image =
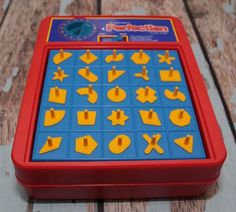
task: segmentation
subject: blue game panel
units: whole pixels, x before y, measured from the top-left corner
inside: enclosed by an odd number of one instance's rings
[[[136,64],[130,59],[134,52],[138,52],[140,50],[117,50],[116,54],[123,54],[123,60],[118,62],[105,62],[106,57],[113,54],[112,50],[91,49],[90,52],[96,55],[97,59],[88,65],[79,58],[86,53],[86,49],[81,50],[63,50],[72,53],[73,56],[57,65],[53,63],[53,58],[60,50],[50,50],[48,57],[48,63],[46,67],[45,79],[43,85],[34,143],[32,158],[33,161],[75,161],[124,160],[169,160],[206,158],[203,145],[191,100],[189,91],[186,82],[183,69],[177,51],[173,50],[169,51],[170,56],[176,58],[169,64],[159,62],[158,54],[165,55],[165,50],[143,50],[150,58],[146,64]],[[97,146],[91,154],[84,154],[75,150],[75,142],[77,138],[86,136],[91,135],[97,142]],[[113,138],[120,134],[124,134],[130,137],[131,143],[125,151],[119,154],[112,153],[109,149],[109,144]],[[182,127],[174,125],[169,118],[170,111],[177,109],[184,109],[191,115],[191,122],[186,126]],[[157,100],[151,103],[138,101],[136,91],[140,87],[144,88],[148,86],[156,91]],[[65,111],[64,117],[57,123],[51,126],[44,126],[45,112],[51,109]],[[161,126],[144,124],[140,116],[139,110],[144,110],[149,111],[151,109],[157,112]],[[85,109],[96,112],[95,125],[79,125],[77,116],[79,111],[84,111]],[[159,153],[154,149],[149,153],[144,153],[149,143],[143,138],[143,134],[146,134],[150,137],[155,134],[162,134],[158,144],[163,150],[163,153]],[[58,149],[42,154],[38,153],[47,140],[47,136],[56,137],[62,137],[62,142]],[[172,67],[180,72],[181,82],[169,82],[161,81],[160,74],[160,70],[168,70]],[[66,90],[66,102],[63,104],[49,102],[49,90],[56,87]],[[193,153],[189,153],[174,143],[174,139],[186,136],[187,135],[192,135],[194,140]],[[118,86],[124,90],[126,94],[126,98],[120,102],[112,102],[107,95],[107,91]],[[112,121],[108,119],[112,111],[123,110],[128,118],[125,122],[125,126],[112,124]],[[88,99],[88,95],[84,95],[78,94],[77,90],[83,88],[88,88],[88,84],[92,84],[93,88],[97,93],[98,97],[96,102],[92,102]],[[184,101],[168,99],[164,94],[166,89],[173,91],[177,85],[180,92],[184,93],[186,99]],[[89,81],[78,74],[79,69],[89,66],[91,72],[97,75],[98,80],[94,82]],[[125,73],[110,83],[108,80],[108,71],[112,69],[112,66],[116,66],[116,70],[125,70]],[[68,76],[62,80],[57,79],[53,79],[58,69],[59,66]],[[141,73],[144,65],[148,73],[148,80],[135,76],[135,73]]]
[[[184,75],[183,70],[180,66],[174,66],[173,69],[179,72],[181,80],[182,81],[163,81],[161,80],[160,71],[169,71],[170,69],[170,67],[164,66],[166,67],[161,67],[157,66],[156,69],[155,75],[157,80],[158,85],[163,86],[185,86],[186,84]]]
[[[143,51],[144,53],[148,55],[149,59],[147,63],[145,64],[138,64],[134,63],[132,59],[131,58],[133,54],[135,53],[139,53],[139,50],[127,50],[127,54],[126,54],[128,58],[130,58],[128,61],[128,65],[131,66],[138,67],[136,68],[141,68],[143,66],[152,66],[154,65],[154,61],[153,52],[152,50],[147,50]]]
[[[171,64],[167,64],[166,62],[159,62],[160,57],[157,56],[160,55],[164,55],[166,51],[167,50],[153,50],[153,54],[154,60],[153,58],[154,64],[155,66],[160,67],[181,67],[181,63],[179,58],[178,53],[176,50],[169,50],[169,54],[171,58],[172,56],[174,60],[171,60]]]
[[[84,85],[82,86],[86,85],[87,86],[89,84],[97,85],[97,84],[101,85],[102,83],[103,76],[101,75],[103,75],[103,71],[102,67],[89,67],[89,69],[92,73],[96,75],[98,79],[96,80],[98,81],[92,82],[88,80],[82,76],[78,74],[78,71],[85,68],[85,66],[77,66],[73,68],[75,84],[77,86]]]
[[[71,133],[70,143],[69,150],[69,160],[100,160],[102,157],[102,153],[103,145],[102,140],[101,133],[93,132],[85,131],[87,132],[75,132]],[[90,155],[80,152],[75,151],[76,139],[82,137],[87,136],[90,135],[97,143],[97,145]]]
[[[121,61],[112,61],[106,62],[106,60],[107,56],[112,55],[113,55],[113,50],[104,50],[103,53],[102,67],[103,66],[107,67],[118,66],[116,67],[121,66],[126,66],[128,64],[127,60],[128,62],[128,57],[126,53],[128,51],[122,50],[118,50],[116,51],[116,55],[119,56],[119,54],[123,54],[123,58],[125,58]]]
[[[168,140],[165,132],[161,131],[154,131],[148,132],[142,131],[144,132],[138,132],[137,134],[138,148],[139,158],[142,159],[151,159],[155,160],[160,159],[167,159],[171,158],[171,154],[170,153]],[[146,134],[150,137],[151,137],[154,135],[160,134],[161,136],[160,140],[157,142],[158,146],[159,146],[163,149],[163,153],[160,153],[154,149],[153,148],[149,154],[145,154],[145,149],[148,148],[149,143],[143,138],[143,135]]]
[[[126,160],[135,159],[137,158],[136,153],[136,151],[135,146],[136,146],[133,133],[125,131],[126,132],[105,132],[104,135],[104,158],[108,160]],[[110,149],[109,148],[109,144],[115,137],[121,135],[119,134],[123,134],[127,136],[128,136],[131,142],[127,149],[122,152],[123,153],[116,154],[112,153]]]
[[[166,127],[168,131],[188,131],[195,130],[197,129],[197,125],[196,121],[195,116],[191,108],[187,107],[182,107],[178,108],[167,108],[163,109],[164,111],[164,115],[165,119]],[[184,126],[178,126],[173,123],[172,122],[169,117],[170,117],[170,113],[174,110],[178,110],[176,109],[184,109],[185,113],[187,112],[190,116],[191,117],[190,122],[188,125]]]
[[[133,113],[135,118],[135,129],[138,131],[144,130],[149,131],[161,131],[166,129],[165,125],[164,120],[162,109],[163,108],[157,107],[136,107],[133,109]],[[149,124],[144,125],[142,119],[141,120],[140,110],[150,111],[148,110],[153,109],[153,111],[157,113],[157,115],[160,121],[160,126],[154,125],[147,125]]]
[[[62,120],[54,125],[50,126],[44,126],[45,115],[46,111],[50,111],[50,108],[42,107],[41,108],[39,113],[38,124],[38,129],[43,132],[43,131],[48,132],[64,132],[68,131],[70,126],[71,120],[71,112],[72,108],[58,107],[54,109],[56,111],[61,110],[65,111],[65,114]]]
[[[122,66],[118,65],[117,67],[116,65],[116,70],[119,71],[125,71],[120,77],[115,79],[111,82],[108,81],[108,71],[112,70],[112,66],[104,67],[103,68],[103,85],[115,84],[120,85],[127,85],[131,84],[128,82],[130,82],[129,75],[130,70],[129,69],[127,66]]]
[[[137,99],[139,95],[135,92],[142,90],[143,88],[144,90],[146,86],[141,86],[141,85],[139,86],[132,86],[132,97],[133,105],[138,107],[142,106],[140,107],[145,106],[143,105],[150,107],[159,106],[163,105],[161,103],[161,99],[159,93],[158,87],[157,86],[147,85],[149,88],[150,89],[154,90],[156,92],[155,94],[156,100],[152,102],[145,101],[147,102],[143,103],[138,99]]]
[[[68,133],[57,132],[51,131],[50,133],[42,132],[40,132],[36,133],[35,140],[34,151],[33,149],[32,160],[35,161],[60,161],[65,160],[69,157],[67,156],[68,148],[67,150],[69,141],[68,137]],[[62,138],[60,146],[61,147],[57,149],[46,153],[41,154],[39,153],[40,149],[44,146],[45,142],[46,142],[49,135],[53,138],[56,137],[60,137]]]
[[[162,86],[164,87],[159,87],[159,91],[161,100],[161,104],[164,106],[171,107],[177,107],[190,106],[191,104],[191,103],[188,91],[187,91],[186,87],[181,86],[177,86],[179,91],[180,92],[184,94],[185,98],[186,99],[170,99],[165,95],[165,91],[169,90],[169,91],[173,92],[176,86]]]
[[[171,130],[168,134],[169,139],[169,143],[171,147],[173,158],[174,159],[179,159],[198,158],[206,158],[206,157],[202,143],[201,137],[200,136],[198,132],[194,131],[176,132],[171,132]],[[193,137],[193,152],[191,153],[189,153],[175,143],[174,140],[180,138],[187,136],[188,135],[192,135]]]
[[[48,67],[46,71],[46,78],[45,85],[52,86],[59,86],[57,87],[64,86],[69,86],[73,85],[74,77],[74,72],[73,67],[67,67],[61,68],[67,76],[65,77],[63,81],[58,80],[60,79],[55,78],[55,73],[57,72],[57,68],[53,67]]]
[[[106,130],[118,131],[122,131],[126,132],[127,131],[134,130],[133,123],[133,121],[132,108],[123,107],[119,108],[114,108],[108,107],[103,109],[103,129]],[[120,125],[112,125],[112,120],[111,122],[108,118],[110,115],[111,117],[112,111],[117,111],[118,109],[122,110],[128,118],[125,122],[125,124],[124,126]]]
[[[96,102],[94,102],[88,99],[88,95],[82,95],[78,93],[79,91],[78,89],[84,88],[88,88],[88,85],[79,85],[75,87],[73,87],[73,101],[72,105],[75,107],[84,106],[95,107],[102,106],[102,100],[101,86],[97,85],[95,85],[93,86],[93,90],[96,92],[98,97],[97,98]]]
[[[136,77],[135,74],[138,74],[142,72],[143,68],[142,66],[136,67],[138,66],[130,66],[129,69],[129,75],[130,81],[132,85],[152,85],[156,86],[158,84],[157,81],[156,73],[157,71],[155,67],[153,66],[148,66],[150,65],[146,66],[145,66],[147,73],[148,78],[146,81],[144,78],[140,77]]]
[[[61,67],[61,68],[68,67],[68,66],[71,67],[75,66],[76,57],[75,56],[77,51],[75,50],[63,50],[70,53],[72,53],[72,56],[69,58],[65,60],[59,64],[58,65],[54,64],[53,59],[54,56],[59,53],[59,50],[51,50],[49,54],[48,63],[48,67],[54,68]]]
[[[51,86],[44,86],[43,91],[41,102],[41,106],[46,107],[56,108],[57,107],[67,107],[71,106],[72,96],[73,87],[69,86],[62,86],[58,84],[59,85]],[[50,89],[57,87],[60,89],[66,90],[66,95],[65,99],[66,99],[65,103],[61,103],[49,102],[49,97]]]
[[[130,87],[128,86],[120,86],[119,84],[113,83],[113,85],[105,85],[102,87],[103,99],[103,103],[102,101],[103,106],[110,106],[114,107],[115,106],[119,107],[124,106],[130,106],[132,104],[131,101]],[[118,102],[114,102],[110,100],[107,96],[107,92],[111,89],[115,88],[115,86],[118,86],[125,91],[126,95],[126,98],[122,101]]]
[[[102,116],[102,112],[100,108],[90,107],[83,107],[79,108],[73,108],[72,111],[72,116],[71,123],[70,123],[72,131],[101,131],[102,123],[101,124]],[[94,125],[79,125],[78,122],[77,117],[78,119],[78,112],[86,110],[87,109],[90,113],[90,111],[94,111],[96,112],[96,116],[95,123]]]
[[[102,65],[102,60],[99,58],[102,58],[102,51],[98,50],[90,50],[91,53],[95,55],[96,55],[97,59],[93,62],[89,64],[86,63],[81,60],[80,59],[81,56],[85,54],[86,54],[86,50],[77,50],[76,53],[75,64],[76,68],[77,66],[81,67],[82,65],[82,67],[89,66],[89,67],[100,66]]]

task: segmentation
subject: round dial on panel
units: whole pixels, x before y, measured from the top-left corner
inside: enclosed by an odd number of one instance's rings
[[[93,35],[96,30],[96,26],[88,21],[89,20],[79,19],[74,19],[76,20],[71,20],[63,23],[59,28],[60,33],[67,39],[72,40],[84,40]]]

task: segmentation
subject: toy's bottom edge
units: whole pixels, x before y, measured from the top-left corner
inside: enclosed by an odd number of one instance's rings
[[[109,200],[122,199],[141,199],[154,198],[177,197],[184,197],[197,196],[201,195],[206,191],[209,186],[215,182],[215,181],[200,182],[178,183],[159,183],[137,184],[104,184],[68,185],[30,185],[24,184],[20,182],[25,189],[29,196],[36,199],[52,200],[65,199],[92,200],[105,199]]]

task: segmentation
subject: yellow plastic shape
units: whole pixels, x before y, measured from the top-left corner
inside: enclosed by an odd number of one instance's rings
[[[127,135],[123,134],[119,134],[121,135],[118,135],[110,141],[109,146],[109,150],[114,154],[120,154],[124,152],[129,146],[131,144],[131,140],[130,139]]]
[[[148,71],[144,65],[142,68],[142,71],[140,72],[135,73],[134,76],[138,78],[141,78],[146,81],[149,81]]]
[[[116,68],[114,65],[111,70],[108,71],[108,82],[110,83],[114,81],[124,74],[125,72],[125,70],[116,70]]]
[[[89,51],[91,50],[86,50],[86,51],[81,57],[80,55],[80,60],[87,64],[91,64],[92,63],[98,59],[96,55],[91,52]]]
[[[156,112],[152,109],[148,110],[139,110],[140,115],[142,120],[144,124],[149,125],[157,126],[161,126],[161,123],[159,118],[157,112]]]
[[[130,117],[126,116],[123,110],[118,109],[117,111],[112,110],[112,111],[111,115],[106,118],[112,122],[112,126],[120,125],[123,126],[125,125],[125,123],[129,118]]]
[[[72,53],[68,52],[65,52],[62,48],[61,50],[60,48],[59,53],[56,54],[53,58],[54,65],[55,64],[57,65],[64,61],[68,59],[72,56]]]
[[[46,126],[46,127],[54,125],[58,123],[63,119],[65,115],[65,111],[63,110],[55,110],[52,108],[51,107],[49,111],[48,109],[45,113],[44,120],[44,126]]]
[[[54,88],[50,88],[48,101],[53,103],[64,104],[65,104],[66,100],[67,91],[66,89],[62,89],[57,87],[52,87]]]
[[[70,76],[66,74],[65,74],[64,70],[63,70],[59,67],[58,67],[56,72],[52,72],[54,73],[54,75],[52,79],[53,80],[60,80],[58,81],[63,82],[64,79]]]
[[[57,149],[59,148],[62,140],[62,137],[53,137],[53,138],[49,136],[41,149],[40,148],[39,154],[43,154]]]
[[[96,102],[98,98],[97,92],[96,92],[94,88],[93,90],[93,87],[91,84],[87,87],[77,89],[76,93],[77,92],[80,95],[87,95],[87,99],[89,103],[90,102],[92,104],[96,103]]]
[[[191,135],[187,135],[187,136],[175,139],[174,140],[175,144],[176,144],[186,151],[187,152],[191,154],[193,151],[193,136]]]
[[[178,87],[175,87],[174,91],[168,90],[170,89],[165,89],[164,94],[166,97],[167,98],[171,100],[175,100],[177,99],[183,102],[187,99],[186,98],[184,94],[185,93],[180,92]]]
[[[88,135],[85,136],[76,138],[75,143],[75,151],[79,153],[87,155],[91,155],[94,150],[95,150],[98,145],[98,144],[92,136]]]
[[[154,103],[157,99],[156,95],[155,97],[156,92],[155,90],[148,86],[144,87],[146,88],[140,87],[140,88],[136,90],[136,95],[137,93],[136,99],[142,103],[148,102],[150,103]]]
[[[179,72],[178,70],[174,70],[171,66],[170,70],[160,70],[160,75],[161,81],[168,82],[179,82],[181,81],[181,77]]]
[[[77,114],[77,121],[78,125],[86,126],[89,125],[87,126],[95,125],[96,119],[96,111],[89,111],[86,109],[83,111],[78,111]]]
[[[159,154],[163,154],[164,152],[163,148],[161,148],[158,144],[158,143],[161,138],[161,134],[156,134],[151,137],[147,134],[143,134],[143,138],[145,139],[148,144],[144,151],[144,153],[148,155],[149,154],[154,150],[156,150]]]
[[[126,93],[125,90],[124,90],[118,86],[114,86],[116,87],[110,89],[110,90],[107,91],[107,96],[110,101],[115,102],[120,102],[124,101],[126,97]]]
[[[107,64],[108,63],[113,62],[118,62],[123,60],[124,59],[124,55],[121,53],[117,54],[117,51],[115,50],[112,51],[114,52],[110,55],[106,56],[105,60]]]
[[[147,64],[149,62],[150,58],[143,50],[139,50],[139,52],[134,52],[132,56],[131,55],[131,60],[136,64]]]
[[[174,59],[175,61],[175,57],[171,57],[168,50],[166,50],[164,55],[158,54],[159,62],[159,63],[163,63],[166,62],[169,66],[171,64]]]
[[[92,72],[91,71],[89,67],[87,65],[87,67],[79,69],[78,71],[78,75],[82,76],[84,79],[88,80],[88,81],[93,83],[97,81],[98,79],[97,75]]]
[[[188,112],[183,109],[175,109],[170,112],[169,118],[174,125],[182,127],[189,125],[191,120],[191,117]]]

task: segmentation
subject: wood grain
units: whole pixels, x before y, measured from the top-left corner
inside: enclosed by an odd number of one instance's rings
[[[11,2],[11,0],[0,0],[0,26],[4,18],[8,8]]]
[[[65,9],[65,13],[71,15],[77,16],[78,15],[96,15],[97,13],[97,1],[95,0],[90,0],[82,1],[84,0],[77,1],[79,0],[73,0]]]
[[[13,0],[0,29],[0,73],[0,103],[0,150],[8,149],[8,151],[4,151],[5,154],[1,154],[0,170],[4,170],[4,173],[8,173],[3,178],[0,174],[0,185],[7,185],[0,188],[5,188],[4,198],[0,198],[1,211],[29,211],[64,211],[66,210],[70,211],[74,210],[79,211],[96,211],[96,204],[92,203],[86,203],[68,202],[64,204],[58,204],[55,202],[46,203],[34,202],[33,200],[29,199],[27,204],[27,197],[22,198],[15,180],[14,171],[11,161],[10,154],[11,147],[14,136],[19,110],[24,88],[36,38],[40,22],[45,16],[52,15],[58,15],[60,7],[60,0],[49,1],[45,0],[34,0],[30,1],[26,0]],[[94,1],[89,1],[87,10],[84,1],[77,1],[77,7],[68,5],[65,11],[69,14],[78,14],[87,12],[93,14],[96,10]],[[10,198],[15,203],[13,204],[8,201]],[[7,187],[12,191],[7,193]]]
[[[87,15],[96,14],[97,6],[97,0],[91,0],[86,1],[80,0],[56,0],[52,1],[40,0],[12,0],[8,11],[0,8],[0,22],[5,15],[4,20],[0,29],[0,103],[0,186],[1,190],[0,207],[0,211],[98,211],[97,204],[90,202],[65,201],[67,202],[51,201],[47,202],[28,199],[22,189],[15,181],[14,171],[10,157],[11,148],[21,101],[39,24],[42,18],[48,15]],[[102,0],[102,14],[170,15],[179,17],[182,21],[188,34],[190,40],[201,71],[208,87],[208,92],[212,102],[225,139],[229,154],[225,165],[222,172],[222,178],[210,188],[206,194],[200,198],[188,199],[181,199],[138,201],[115,201],[111,202],[107,201],[104,204],[104,211],[209,211],[233,211],[236,205],[234,198],[236,187],[235,179],[236,177],[236,156],[235,154],[236,148],[221,102],[210,73],[209,68],[199,46],[197,38],[185,9],[182,0],[170,1],[172,0],[152,0],[148,1],[142,0]],[[188,3],[200,33],[207,48],[209,57],[215,70],[228,106],[230,109],[233,120],[235,121],[236,99],[234,100],[232,96],[236,86],[235,79],[236,75],[234,65],[236,64],[234,40],[235,42],[235,1],[211,0],[196,1],[190,0]],[[0,0],[0,7],[9,0]]]
[[[197,1],[191,0],[187,2],[189,6],[198,30],[200,33],[203,42],[205,46],[210,60],[216,75],[223,94],[225,100],[229,109],[233,121],[236,127],[236,95],[236,74],[236,47],[235,43],[236,31],[236,1],[220,0],[207,0]]]

